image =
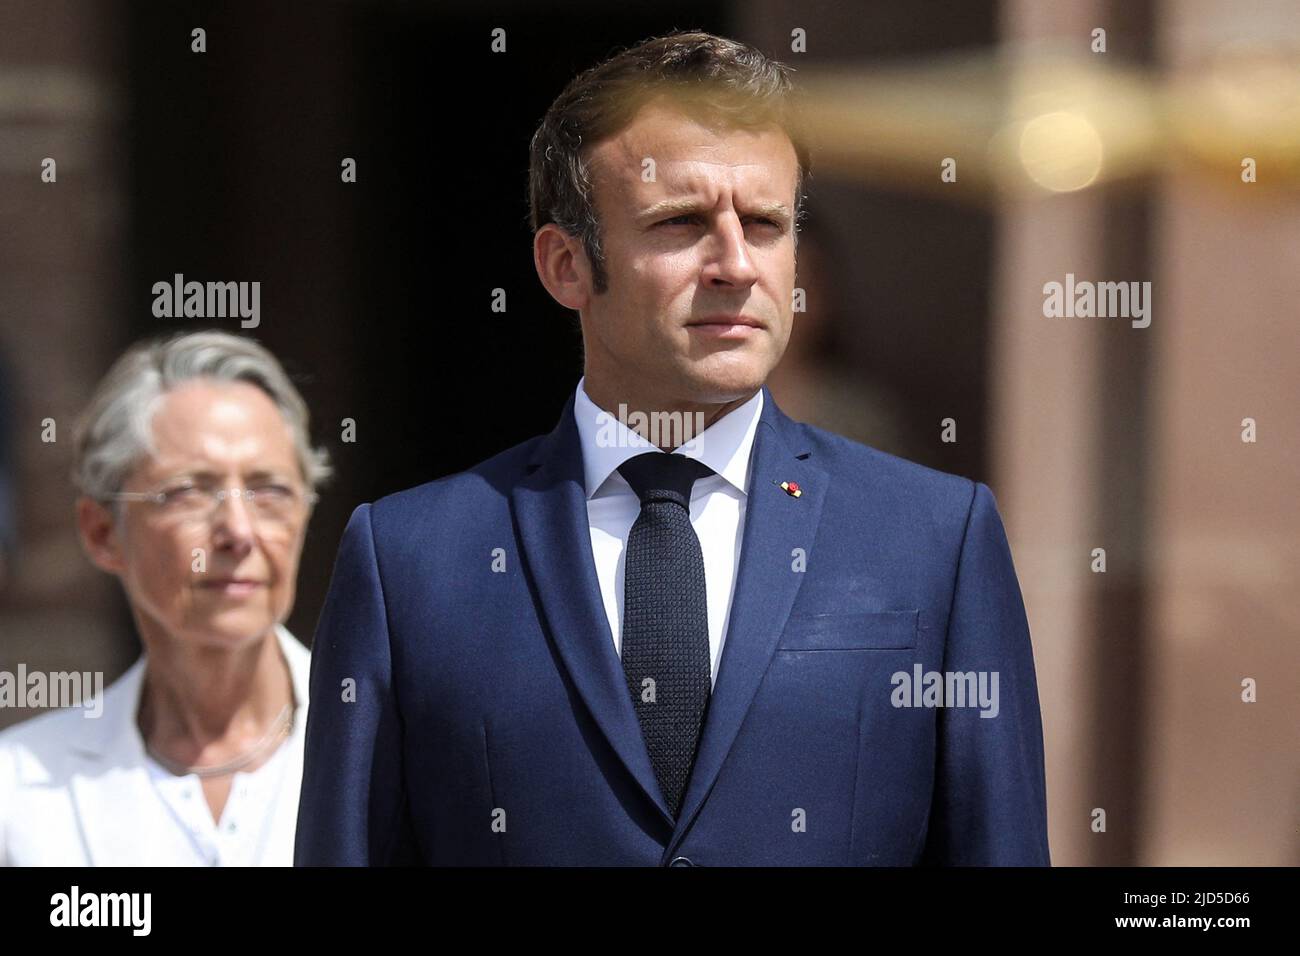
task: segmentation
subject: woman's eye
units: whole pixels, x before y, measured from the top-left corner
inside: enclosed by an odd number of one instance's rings
[[[183,485],[172,487],[163,492],[166,501],[186,501],[195,499],[203,493],[195,485]]]
[[[285,498],[292,497],[294,493],[290,487],[280,484],[257,485],[253,490],[256,496],[268,498]]]

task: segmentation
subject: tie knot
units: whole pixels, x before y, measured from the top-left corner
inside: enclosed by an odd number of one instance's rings
[[[698,461],[681,455],[658,452],[651,452],[632,457],[618,469],[638,496],[642,504],[653,501],[670,501],[681,505],[689,510],[692,487],[695,481],[714,473],[712,469]]]

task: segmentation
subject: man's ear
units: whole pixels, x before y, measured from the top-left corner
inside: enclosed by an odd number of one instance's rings
[[[125,564],[120,543],[119,529],[112,511],[99,502],[82,495],[76,502],[76,518],[79,535],[83,549],[91,561],[102,570],[114,574],[122,574]]]
[[[576,311],[586,308],[593,291],[591,263],[581,242],[552,222],[540,227],[534,237],[534,263],[540,280],[551,296],[565,308]]]

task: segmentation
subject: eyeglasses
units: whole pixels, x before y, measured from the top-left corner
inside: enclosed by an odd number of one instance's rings
[[[152,492],[116,492],[107,496],[108,500],[121,501],[139,501],[155,505],[161,513],[186,521],[208,521],[215,515],[221,504],[230,498],[242,499],[259,520],[281,525],[288,524],[301,516],[305,507],[314,504],[319,496],[284,483],[267,483],[248,488],[224,488],[207,487],[187,482]]]

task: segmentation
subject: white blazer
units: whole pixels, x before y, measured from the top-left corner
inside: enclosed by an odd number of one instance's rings
[[[179,844],[189,836],[170,819],[168,808],[150,780],[143,740],[135,721],[147,659],[143,656],[104,692],[103,709],[98,718],[86,718],[82,707],[60,709],[29,719],[0,733],[0,866],[127,866],[164,864],[194,854],[193,848]],[[281,746],[288,749],[280,797],[272,808],[262,860],[269,865],[292,865],[307,713],[310,654],[283,626],[276,626],[276,636],[289,667],[298,707],[291,736]]]

